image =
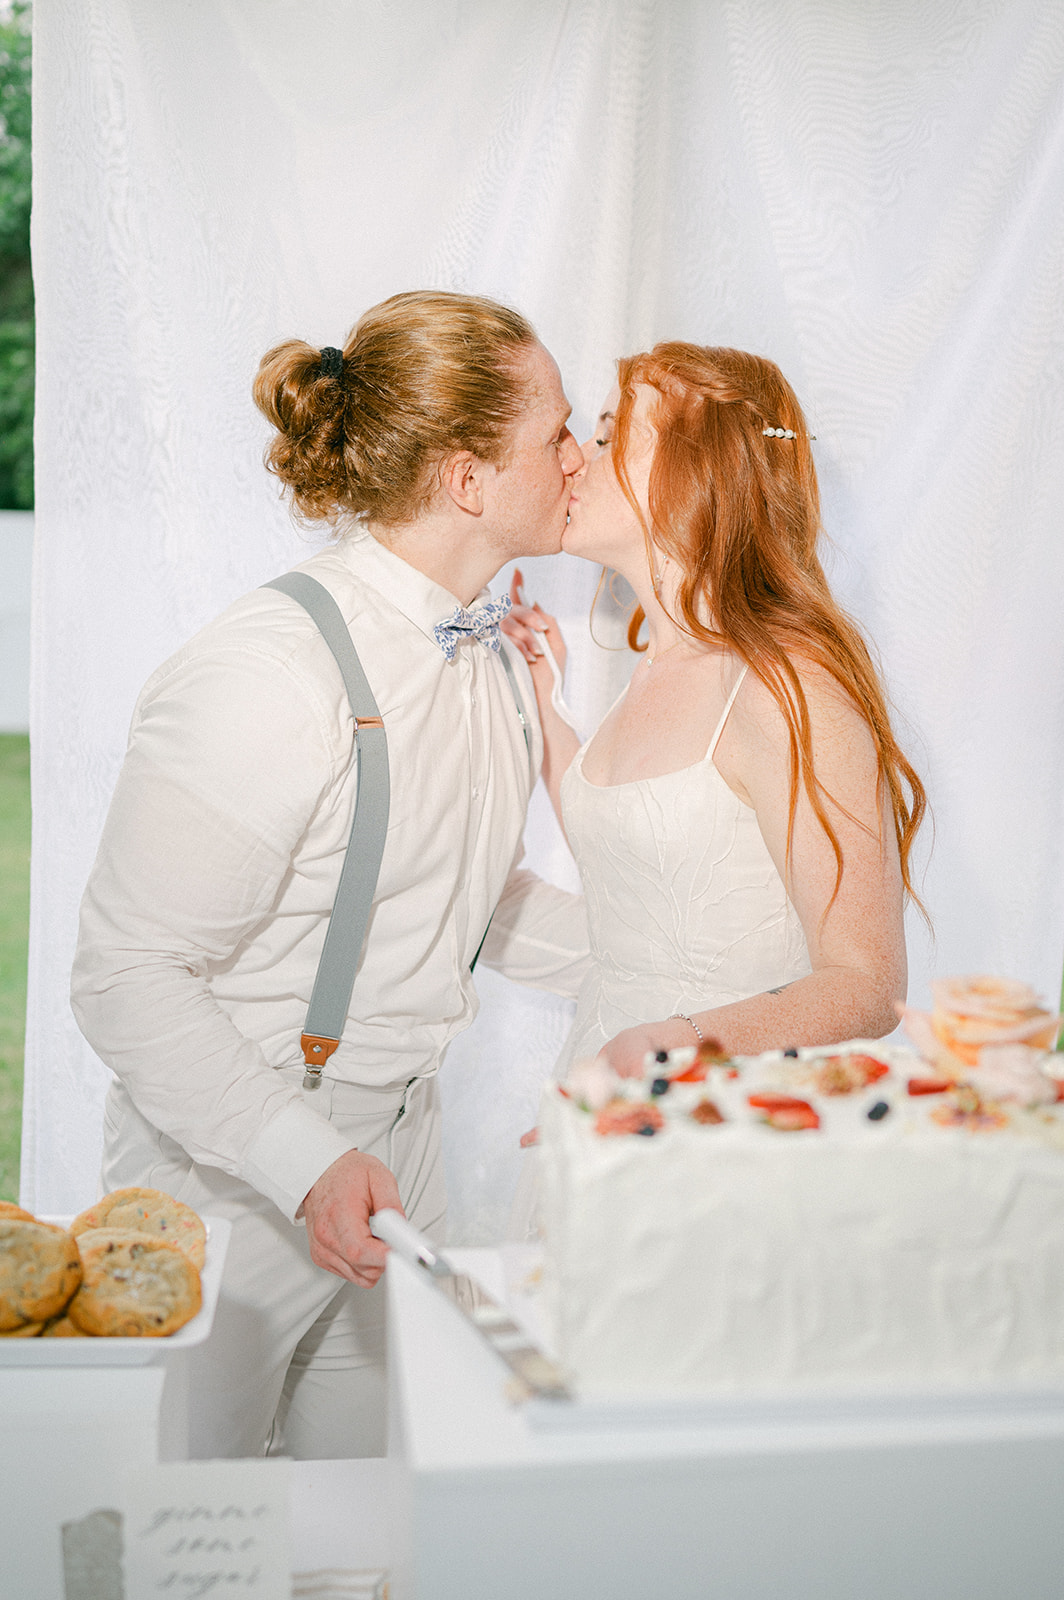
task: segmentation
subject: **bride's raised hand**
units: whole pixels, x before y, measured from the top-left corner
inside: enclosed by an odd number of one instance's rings
[[[546,660],[542,640],[545,636],[560,672],[564,672],[567,656],[567,649],[556,619],[544,611],[537,602],[531,605],[526,604],[523,593],[523,573],[515,567],[510,588],[511,612],[501,625],[502,629],[521,651],[529,665],[539,698],[541,678],[548,701],[553,688],[553,675]]]

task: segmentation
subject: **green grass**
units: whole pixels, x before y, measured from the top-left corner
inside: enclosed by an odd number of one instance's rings
[[[0,733],[0,1199],[18,1199],[29,906],[30,816],[29,741],[26,735]]]

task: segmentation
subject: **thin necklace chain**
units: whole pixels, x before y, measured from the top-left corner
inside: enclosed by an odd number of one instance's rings
[[[682,638],[675,641],[665,649],[652,656],[648,654],[645,658],[646,664],[648,668],[653,666],[656,662],[662,659],[673,650],[677,648],[688,641]]]

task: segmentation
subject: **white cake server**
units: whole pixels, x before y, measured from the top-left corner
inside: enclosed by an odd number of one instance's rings
[[[469,1275],[454,1270],[426,1237],[395,1209],[382,1209],[370,1217],[370,1228],[373,1234],[394,1249],[402,1259],[426,1272],[436,1286],[463,1314],[519,1380],[527,1394],[550,1399],[571,1399],[570,1393],[556,1365],[540,1350],[534,1346],[506,1309],[487,1293]]]

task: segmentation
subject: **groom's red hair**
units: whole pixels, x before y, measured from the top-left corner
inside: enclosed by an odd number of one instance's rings
[[[774,362],[736,350],[669,341],[618,363],[620,398],[615,417],[613,459],[621,487],[639,515],[624,461],[637,385],[646,384],[658,391],[651,417],[658,436],[648,488],[654,540],[682,570],[679,622],[695,637],[725,645],[748,664],[775,697],[790,729],[792,829],[801,784],[835,851],[838,891],[844,860],[815,771],[807,701],[794,660],[805,660],[827,671],[849,696],[869,728],[891,805],[906,890],[916,899],[909,870],[912,842],[927,807],[924,787],[894,738],[883,688],[860,630],[833,599],[819,560],[820,503],[807,423],[793,391]],[[635,650],[643,614],[640,608],[632,618],[628,641]],[[765,429],[789,429],[795,437],[766,434]]]

